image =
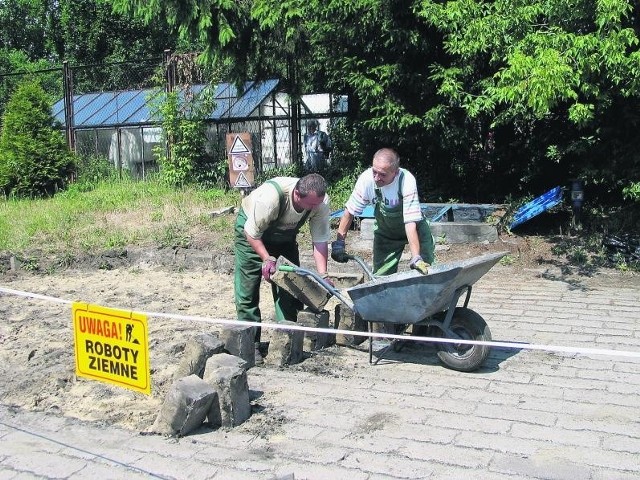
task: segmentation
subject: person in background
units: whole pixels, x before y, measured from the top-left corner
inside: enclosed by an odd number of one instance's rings
[[[314,119],[307,121],[307,131],[304,136],[305,162],[305,169],[310,172],[317,172],[326,167],[329,154],[332,149],[332,143],[328,134],[319,130],[319,122]]]
[[[335,261],[343,263],[348,260],[345,250],[345,240],[354,217],[360,214],[368,204],[373,204],[375,218],[373,252],[373,274],[378,275],[387,275],[397,272],[400,258],[407,243],[411,254],[409,266],[423,274],[428,275],[428,267],[435,261],[435,243],[428,223],[421,211],[415,177],[407,170],[399,167],[400,159],[396,151],[390,148],[382,148],[374,154],[372,166],[360,175],[348,200],[337,230],[337,239],[331,245],[331,256]]]
[[[314,173],[301,178],[277,177],[267,181],[244,198],[236,220],[234,249],[235,259],[234,287],[237,318],[246,321],[261,322],[261,314],[259,306],[260,280],[269,282],[276,269],[276,261],[279,256],[283,256],[295,264],[300,265],[297,234],[305,222],[309,222],[316,271],[323,277],[327,277],[328,242],[330,238],[330,207],[326,181],[321,175]],[[298,312],[303,304],[286,291],[271,283],[271,288],[275,306],[275,321],[287,320],[296,321]],[[255,364],[263,364],[263,358],[260,350],[261,328],[255,328]]]

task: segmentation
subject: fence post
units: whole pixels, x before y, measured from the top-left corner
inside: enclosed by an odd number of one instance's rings
[[[166,92],[169,93],[173,91],[175,87],[176,75],[175,70],[176,66],[174,61],[172,61],[170,49],[165,49],[163,53],[163,60],[165,65],[166,75]]]
[[[168,95],[174,90],[176,78],[176,63],[172,58],[170,49],[165,49],[163,53],[163,61],[165,66],[166,76],[166,85],[165,89]],[[171,146],[172,140],[165,131],[165,157],[168,163],[171,161]],[[162,168],[161,164],[159,168]]]
[[[290,105],[290,128],[291,136],[290,149],[291,147],[290,157],[293,163],[298,163],[302,164],[302,159],[298,155],[300,148],[299,114],[300,102],[300,92],[297,83],[297,77],[296,60],[292,59],[289,63],[289,72],[291,83],[295,92],[290,96],[291,100]]]
[[[65,115],[65,126],[67,143],[69,150],[75,153],[74,117],[73,102],[73,70],[68,66],[68,61],[63,61],[63,91]]]

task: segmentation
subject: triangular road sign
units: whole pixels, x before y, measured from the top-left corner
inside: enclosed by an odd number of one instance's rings
[[[239,136],[236,136],[234,140],[229,153],[233,154],[250,153],[251,153],[247,146],[245,144],[241,139]]]
[[[234,187],[251,187],[250,183],[246,177],[243,172],[240,172],[236,180]]]

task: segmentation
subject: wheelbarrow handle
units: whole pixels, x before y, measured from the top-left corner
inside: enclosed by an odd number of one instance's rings
[[[288,265],[280,265],[278,268],[279,271],[292,273],[296,273],[296,267]]]
[[[313,278],[330,294],[338,299],[342,303],[351,309],[353,309],[353,302],[343,295],[338,289],[328,282],[320,275],[317,272],[296,266],[288,265],[279,265],[277,270],[284,272],[293,273],[304,276],[309,276]]]
[[[348,254],[344,255],[348,260],[352,260],[359,264],[359,265],[368,277],[368,280],[374,280],[375,277],[373,273],[369,268],[365,261],[360,257],[354,255]]]

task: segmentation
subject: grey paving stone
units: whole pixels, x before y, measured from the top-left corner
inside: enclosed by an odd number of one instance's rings
[[[518,349],[493,349],[486,364],[479,372],[461,373],[444,368],[437,359],[435,347],[421,344],[419,349],[411,347],[383,364],[369,365],[366,347],[330,347],[294,366],[253,368],[248,373],[248,385],[254,395],[252,416],[240,426],[227,430],[203,429],[180,441],[37,412],[20,411],[0,404],[0,479],[164,478],[268,480],[294,475],[295,480],[338,479],[356,480],[472,478],[476,480],[556,479],[627,480],[640,478],[640,358]],[[469,305],[486,319],[496,340],[624,350],[640,352],[640,278],[636,290],[605,286],[582,290],[560,280],[521,275],[511,276],[492,270],[476,285]]]

